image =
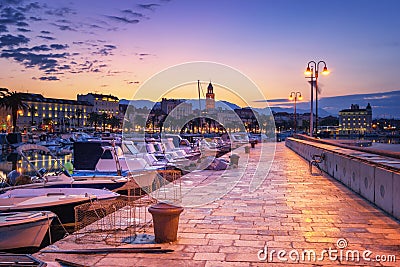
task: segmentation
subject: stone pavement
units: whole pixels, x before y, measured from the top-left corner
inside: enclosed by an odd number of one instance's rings
[[[180,218],[178,241],[168,244],[162,244],[163,248],[173,248],[174,252],[167,254],[124,254],[88,255],[36,254],[41,260],[52,261],[56,258],[64,259],[90,266],[262,266],[336,266],[340,265],[351,266],[400,266],[400,223],[385,214],[335,180],[326,175],[309,174],[307,162],[282,144],[278,142],[274,162],[267,177],[259,189],[249,193],[249,178],[245,177],[226,195],[210,204],[193,208],[186,208]],[[55,244],[59,249],[82,248],[82,246],[71,242],[68,238]],[[394,254],[398,262],[379,262],[375,260],[377,255],[387,259]],[[250,162],[259,156],[260,144],[251,150]],[[214,178],[219,172],[205,172],[203,178],[205,182],[207,177]],[[263,259],[264,253],[260,253],[261,261],[256,254],[266,246],[267,259]],[[355,261],[357,250],[360,254],[360,262]],[[316,254],[316,260],[312,255],[313,250]],[[330,247],[331,259],[327,253]],[[278,259],[278,253],[282,250],[280,255],[282,259]],[[369,260],[363,260],[363,253]],[[183,181],[190,179],[189,175]],[[249,168],[248,172],[255,172]]]

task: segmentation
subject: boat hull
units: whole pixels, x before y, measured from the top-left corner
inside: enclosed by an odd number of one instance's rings
[[[100,200],[113,199],[119,196],[119,194],[104,190],[84,188],[38,188],[34,189],[18,189],[10,190],[0,196],[0,212],[31,211],[38,211],[45,210],[53,212],[59,217],[62,224],[75,223],[75,214],[74,207],[91,201]]]
[[[40,211],[41,215],[31,218],[22,219],[15,221],[0,224],[0,250],[4,250],[21,248],[34,247],[39,247],[41,244],[48,231],[55,214],[48,212],[41,212]],[[3,217],[6,214],[2,214]]]
[[[55,213],[58,217],[62,224],[70,224],[75,222],[75,214],[74,207],[86,203],[90,201],[89,199],[85,199],[83,200],[77,201],[70,203],[54,205],[42,205],[40,208],[36,207],[27,208],[21,207],[15,207],[8,209],[8,211],[17,212],[33,211],[37,211],[38,209],[42,210],[46,210]]]

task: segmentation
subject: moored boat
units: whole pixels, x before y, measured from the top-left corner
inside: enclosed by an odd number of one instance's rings
[[[36,188],[34,189],[15,189],[9,190],[0,195],[0,212],[31,211],[49,210],[55,213],[63,224],[74,222],[75,218],[74,211],[74,207],[81,204],[92,201],[99,200],[113,199],[119,196],[119,194],[106,190],[86,188]]]
[[[49,228],[53,220],[57,216],[53,213],[48,211],[28,211],[24,212],[12,212],[0,213],[0,250],[4,250],[22,248],[35,247],[39,247],[49,230]]]

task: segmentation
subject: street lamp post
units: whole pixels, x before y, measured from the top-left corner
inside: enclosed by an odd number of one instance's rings
[[[297,113],[296,108],[297,100],[302,100],[302,97],[301,92],[296,91],[291,93],[289,97],[290,100],[294,100],[294,133],[298,132],[297,131]]]
[[[322,63],[324,66],[322,73],[324,75],[330,74],[329,73],[329,72],[325,62],[325,61],[320,60],[317,64],[315,61],[309,61],[306,69],[305,74],[308,75],[311,80],[311,95],[310,116],[310,136],[313,136],[313,129],[314,131],[313,122],[313,97],[314,77],[315,79],[315,84],[316,94],[315,98],[316,102],[316,119],[315,124],[316,134],[318,130],[318,83],[319,65]]]

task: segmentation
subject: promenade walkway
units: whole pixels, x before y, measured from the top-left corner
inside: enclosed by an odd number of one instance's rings
[[[400,224],[329,176],[309,173],[307,162],[282,144],[278,142],[274,162],[268,175],[261,187],[250,194],[247,179],[243,179],[226,195],[210,204],[194,208],[186,208],[180,219],[178,241],[168,244],[162,244],[163,248],[173,248],[174,252],[167,254],[124,254],[88,255],[36,254],[41,260],[52,261],[56,258],[64,259],[90,266],[261,266],[363,266],[400,266]],[[84,248],[74,243],[67,238],[54,244],[61,249]],[[260,149],[260,145],[251,150],[251,158],[257,159]],[[395,255],[397,262],[379,262],[375,259],[389,260],[390,255]],[[260,254],[262,261],[257,257],[258,252],[266,247],[267,259],[263,259],[264,253]],[[205,172],[203,178],[215,178],[216,172]],[[310,260],[305,252],[316,251],[316,260],[311,256]],[[360,252],[360,261],[356,260],[356,251]],[[279,260],[277,253],[281,250],[287,253],[281,252]],[[331,260],[328,252],[331,247]],[[248,172],[254,171],[249,167]]]

